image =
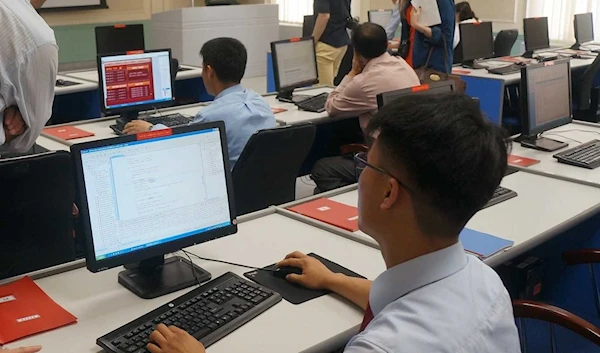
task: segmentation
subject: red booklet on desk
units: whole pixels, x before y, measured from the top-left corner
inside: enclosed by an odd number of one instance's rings
[[[289,208],[289,210],[343,229],[354,232],[359,230],[358,223],[358,210],[357,208],[333,201],[325,198],[321,198],[313,201]]]
[[[25,337],[75,323],[78,319],[57,304],[28,277],[24,278],[0,287],[0,346]]]
[[[48,134],[63,140],[69,140],[81,138],[94,136],[94,133],[88,132],[75,127],[69,126],[62,126],[60,127],[51,127],[43,129],[44,133]]]

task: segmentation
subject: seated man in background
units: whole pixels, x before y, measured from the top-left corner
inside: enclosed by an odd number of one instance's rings
[[[277,265],[301,268],[302,275],[289,274],[287,280],[314,289],[329,289],[366,310],[361,332],[352,338],[345,348],[344,353],[460,352],[465,353],[520,353],[519,340],[509,295],[497,273],[473,255],[466,255],[458,235],[471,217],[489,201],[504,175],[507,165],[507,147],[501,128],[494,126],[483,117],[477,103],[462,95],[445,94],[432,96],[407,96],[386,106],[371,120],[366,133],[374,139],[368,155],[357,158],[356,167],[363,170],[359,181],[358,211],[360,229],[378,241],[387,269],[374,282],[333,273],[317,260],[295,251]],[[151,353],[203,353],[205,348],[191,336],[177,328],[161,325],[151,336],[152,343],[147,347]]]
[[[364,130],[372,116],[377,112],[377,94],[417,86],[421,84],[414,70],[400,57],[391,56],[387,51],[387,38],[385,30],[379,25],[371,23],[363,23],[352,34],[352,44],[355,50],[352,70],[342,81],[338,87],[330,93],[326,106],[327,111],[331,117],[359,117],[361,128]],[[342,156],[322,159],[316,163],[312,171],[312,178],[321,192],[330,190],[351,184],[356,182],[354,171],[354,163],[351,156]]]
[[[276,127],[275,118],[269,105],[263,97],[251,90],[243,88],[240,83],[245,73],[247,61],[247,50],[241,42],[232,38],[216,38],[205,43],[200,51],[203,61],[202,77],[208,93],[215,96],[214,102],[200,111],[195,118],[194,123],[221,121],[225,122],[230,162],[230,166],[232,170],[251,136],[259,130]],[[166,128],[160,124],[155,126],[143,120],[136,120],[127,124],[124,130],[125,134],[135,134],[150,130]]]

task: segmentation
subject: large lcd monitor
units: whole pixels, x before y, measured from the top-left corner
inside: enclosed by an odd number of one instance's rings
[[[271,43],[271,51],[273,59],[273,64],[275,84],[278,94],[277,99],[287,102],[293,102],[293,89],[309,86],[318,83],[318,75],[316,57],[315,45],[313,37],[308,37],[304,38],[295,38],[287,40],[277,41]]]

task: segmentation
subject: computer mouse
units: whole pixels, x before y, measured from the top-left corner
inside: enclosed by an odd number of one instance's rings
[[[522,66],[527,66],[527,63],[522,61],[520,62],[516,62],[515,65]]]
[[[581,55],[577,54],[573,55],[572,54],[571,58],[576,59],[583,59],[583,57]]]
[[[56,85],[59,86],[64,86],[65,84],[65,80],[61,79],[57,79],[56,81]]]
[[[289,274],[296,274],[300,275],[303,273],[301,268],[288,266],[284,266],[279,268],[275,271],[273,273],[274,276],[285,279]]]

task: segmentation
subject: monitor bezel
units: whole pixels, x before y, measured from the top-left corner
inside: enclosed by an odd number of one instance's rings
[[[567,124],[572,122],[572,116],[573,112],[572,103],[572,77],[570,59],[566,58],[553,61],[536,64],[532,64],[521,68],[520,99],[521,104],[520,109],[521,117],[522,135],[527,136],[533,136],[544,132]],[[561,118],[545,123],[538,126],[529,114],[528,75],[530,71],[550,66],[562,65],[567,64],[568,83],[569,91],[569,116]]]
[[[524,39],[526,52],[532,52],[536,50],[546,49],[550,48],[549,30],[549,26],[548,17],[534,17],[530,18],[524,18],[523,23]],[[531,34],[528,28],[530,23],[534,23],[536,21],[544,21],[546,25],[545,27],[547,36],[546,37],[546,42],[543,46],[531,47],[530,43],[527,39]]]
[[[494,55],[494,43],[492,22],[486,21],[488,22],[461,23],[459,26],[460,36],[462,44],[462,51],[463,61],[467,61],[471,60],[492,58]],[[467,41],[462,41],[464,31],[469,28],[477,28],[481,26],[489,27],[489,51],[487,56],[479,57],[469,57],[465,55],[466,48],[471,43]]]
[[[157,139],[168,135],[160,133],[170,129],[170,135],[175,135],[206,130],[219,129],[221,136],[221,145],[223,156],[223,165],[225,172],[231,222],[228,226],[193,235],[140,250],[100,260],[96,260],[88,204],[88,200],[83,173],[81,151],[93,148],[111,146],[138,141],[144,139],[143,135],[132,135],[77,144],[71,146],[71,152],[74,164],[77,192],[79,196],[79,207],[85,241],[85,252],[87,268],[92,272],[98,272],[126,264],[133,263],[175,252],[184,248],[237,233],[237,217],[235,209],[235,201],[233,193],[233,182],[230,168],[228,148],[224,122],[218,121],[209,123],[196,124],[155,131]]]
[[[381,12],[389,13],[391,18],[393,15],[393,9],[379,9],[375,10],[369,10],[368,13],[368,21],[369,23],[373,23],[371,20],[371,13],[383,13]]]
[[[144,34],[144,24],[125,24],[123,25],[99,26],[95,27],[96,53],[96,55],[108,55],[116,52],[99,53],[99,49],[100,43],[106,40],[109,34],[118,33],[118,31],[121,31],[133,28],[136,30],[141,32],[141,37],[140,37],[143,48],[131,48],[127,51],[138,50],[146,50],[146,46]],[[116,53],[121,52],[120,50]]]
[[[295,89],[317,84],[320,83],[319,82],[316,53],[314,37],[293,38],[292,39],[275,41],[270,43],[273,67],[273,75],[275,83],[275,87],[277,92],[281,92],[292,91]],[[316,76],[316,79],[300,82],[287,86],[281,86],[280,82],[279,71],[279,67],[277,57],[277,45],[281,44],[302,42],[303,41],[311,41],[312,43],[314,58]]]
[[[587,12],[589,13],[575,14],[574,17],[574,28],[576,43],[581,45],[584,44],[592,42],[595,40],[594,29],[593,17],[593,13],[591,12]],[[584,42],[580,41],[579,36],[579,29],[578,25],[579,23],[579,19],[587,19],[587,17],[591,18],[591,40],[589,40]]]
[[[175,92],[175,76],[171,69],[169,71],[171,82],[172,99],[164,102],[139,104],[117,108],[110,108],[106,107],[104,97],[104,81],[102,75],[102,59],[108,57],[131,55],[145,54],[163,52],[168,52],[169,60],[169,64],[171,67],[172,57],[172,53],[171,49],[155,49],[153,50],[140,50],[136,51],[116,53],[105,55],[98,55],[97,58],[98,83],[99,87],[100,107],[102,112],[107,116],[114,115],[121,113],[132,112],[138,112],[163,108],[174,106],[176,101]]]
[[[377,99],[378,109],[380,109],[384,106],[388,104],[402,96],[416,93],[416,94],[448,86],[452,87],[449,93],[455,93],[456,87],[454,80],[443,80],[445,81],[433,82],[428,84],[424,84],[417,86],[410,87],[398,90],[390,91],[378,94]],[[383,96],[391,95],[392,94],[396,97],[390,100]]]

